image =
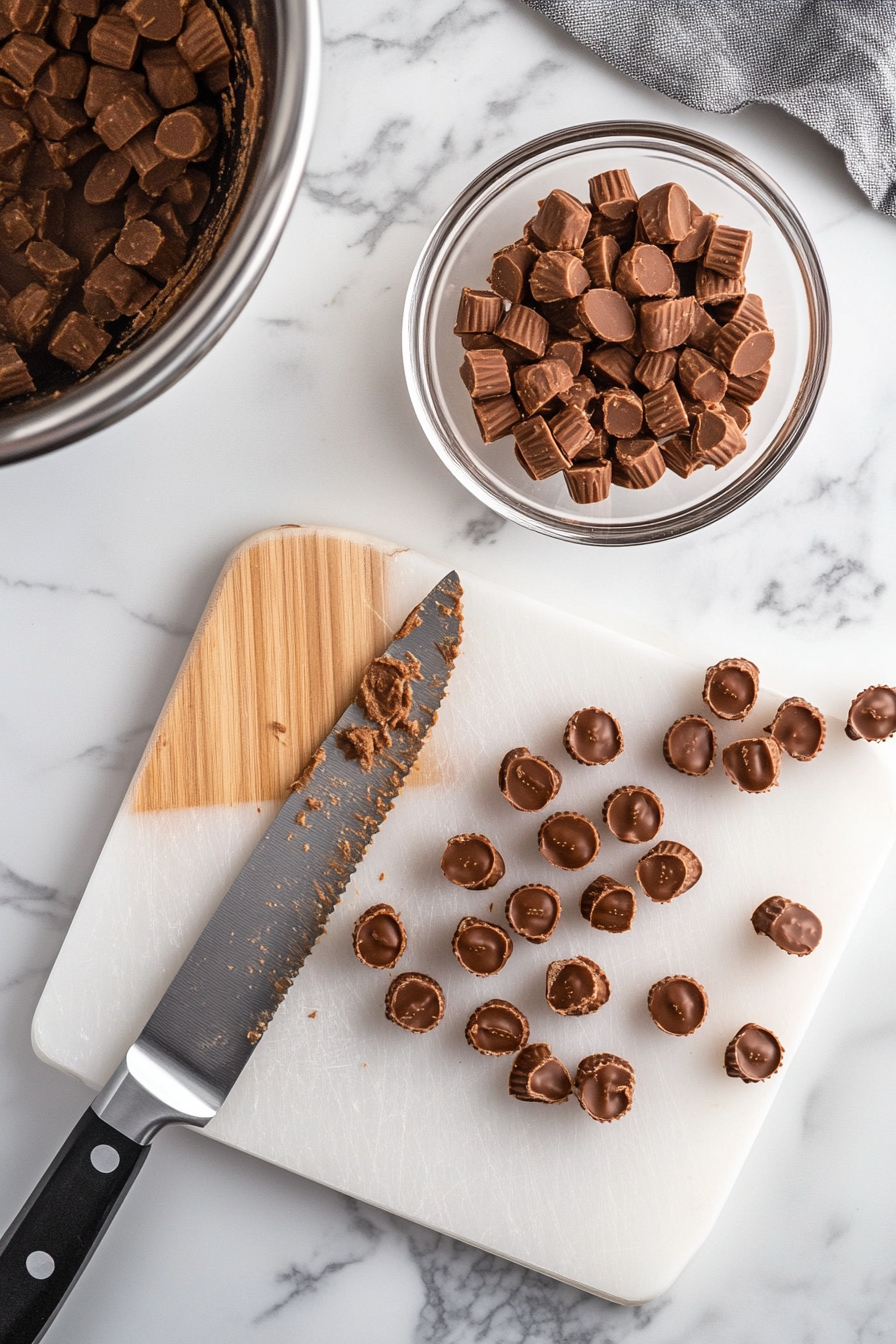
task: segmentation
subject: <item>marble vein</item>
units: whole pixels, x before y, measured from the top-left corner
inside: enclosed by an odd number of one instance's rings
[[[80,588],[69,584],[27,579],[0,574],[0,587],[9,591],[21,590],[28,591],[40,591],[63,596],[94,598],[112,602],[117,606],[129,617],[142,624],[178,639],[185,639],[192,636],[193,630],[165,620],[150,612],[143,612],[127,606],[114,591],[95,587]]]

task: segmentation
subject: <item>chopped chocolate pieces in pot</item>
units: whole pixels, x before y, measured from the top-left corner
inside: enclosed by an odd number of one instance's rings
[[[755,664],[743,658],[730,658],[717,663],[707,670],[703,691],[703,700],[716,716],[725,720],[733,721],[745,719],[755,705],[759,690],[759,671]]]
[[[661,801],[653,791],[643,786],[630,785],[619,788],[609,795],[603,805],[603,819],[614,836],[625,843],[639,844],[653,840],[663,824],[664,812]]]
[[[494,886],[504,876],[505,866],[501,856],[487,837],[480,834],[471,833],[456,836],[449,840],[441,858],[441,866],[444,876],[454,884],[470,890],[487,890]]]
[[[736,279],[743,277],[753,241],[751,231],[731,227],[726,225],[717,224],[713,229],[704,253],[704,264],[708,269]]]
[[[564,746],[571,757],[578,762],[587,765],[605,765],[616,759],[624,749],[622,732],[618,721],[605,710],[594,707],[588,707],[577,711],[570,717],[564,732]]]
[[[766,936],[786,953],[802,957],[810,954],[818,945],[822,936],[821,919],[805,906],[788,900],[780,896],[774,896],[759,905],[752,914],[751,921],[757,934]]]
[[[650,297],[673,295],[676,289],[676,274],[671,260],[662,249],[651,244],[638,243],[621,256],[616,267],[613,282],[616,289],[628,299],[639,299]]]
[[[27,367],[17,352],[14,346],[5,341],[0,341],[0,397],[7,399],[23,395],[34,391],[34,384]]]
[[[722,762],[728,778],[742,791],[758,794],[767,792],[778,784],[781,748],[774,737],[741,739],[726,746],[722,753]]]
[[[419,1034],[428,1032],[438,1025],[444,1015],[445,999],[442,989],[433,978],[418,972],[406,972],[396,977],[390,984],[386,994],[385,1007],[387,1019],[406,1030]]]
[[[473,1012],[466,1025],[465,1036],[468,1043],[481,1054],[492,1057],[497,1057],[513,1053],[523,1048],[527,1044],[529,1033],[529,1024],[524,1014],[512,1004],[504,1000],[494,999],[483,1004]]]
[[[459,963],[472,974],[484,978],[495,974],[503,968],[513,951],[512,941],[507,933],[499,926],[474,916],[468,916],[460,921],[452,939],[452,950]]]
[[[560,918],[561,910],[560,897],[552,888],[539,884],[530,884],[517,888],[508,898],[505,908],[505,916],[512,929],[528,941],[537,944],[547,941],[553,933]]]
[[[868,688],[855,697],[850,707],[845,732],[853,740],[863,739],[870,742],[881,742],[889,739],[896,731],[896,688],[878,684]]]
[[[634,439],[642,428],[644,413],[644,407],[641,400],[635,392],[628,388],[612,388],[601,395],[601,411],[604,428],[610,436],[620,439]]]
[[[510,1095],[518,1100],[551,1104],[566,1102],[572,1090],[572,1081],[564,1065],[552,1053],[550,1046],[544,1042],[525,1046],[520,1052],[512,1064],[509,1081]]]
[[[564,1016],[584,1016],[595,1012],[607,1002],[611,992],[609,980],[602,968],[589,958],[580,956],[551,962],[547,968],[546,977],[546,997],[548,1005],[557,1013]]]
[[[655,903],[668,903],[693,887],[702,875],[702,864],[696,855],[687,847],[677,842],[664,841],[659,843],[640,859],[636,866],[636,877],[645,894]]]
[[[711,725],[704,717],[697,715],[685,715],[674,722],[666,733],[663,745],[664,757],[669,765],[681,773],[692,776],[702,776],[707,774],[713,766],[716,750],[716,735]]]
[[[682,1037],[692,1035],[705,1021],[708,1010],[708,1001],[705,988],[689,976],[673,975],[659,981],[650,988],[647,999],[648,1010],[653,1021],[660,1030],[668,1034]]]
[[[801,697],[792,697],[780,705],[771,724],[765,729],[793,759],[806,762],[813,760],[823,748],[826,734],[825,719],[819,710]]]
[[[357,957],[364,965],[376,969],[391,969],[397,964],[406,949],[407,939],[405,930],[394,908],[384,902],[369,908],[357,919],[353,933],[353,949]]]
[[[583,917],[590,923],[591,927],[609,933],[618,933],[630,930],[637,908],[636,896],[633,890],[606,875],[601,875],[586,887],[580,901],[580,910]]]
[[[111,341],[111,336],[84,314],[72,311],[62,321],[51,335],[48,342],[49,353],[79,372],[85,372],[101,358]],[[0,386],[0,395],[9,395],[4,393]]]
[[[532,755],[527,747],[519,747],[512,750],[505,755],[499,768],[498,777],[500,791],[510,804],[519,811],[532,812],[540,811],[552,801],[559,791],[562,781],[561,775],[552,764],[543,758]]]
[[[534,363],[524,365],[515,371],[513,380],[515,390],[526,416],[533,416],[539,413],[561,393],[571,386],[573,376],[568,365],[564,360],[546,358]]]
[[[741,1028],[727,1046],[725,1054],[725,1067],[728,1075],[748,1083],[763,1081],[772,1076],[781,1067],[784,1050],[778,1038],[769,1030],[754,1023],[748,1023]]]
[[[576,309],[583,325],[594,336],[605,341],[617,343],[627,341],[635,334],[636,324],[634,313],[623,295],[611,289],[593,289],[588,291],[577,301]]]
[[[567,870],[579,870],[592,862],[600,849],[600,839],[595,826],[586,817],[574,812],[559,812],[551,815],[542,825],[538,833],[538,844],[543,857],[554,866]]]
[[[583,1110],[593,1119],[599,1122],[607,1123],[623,1117],[631,1110],[635,1084],[635,1075],[632,1067],[625,1059],[609,1053],[602,1053],[586,1057],[579,1063],[575,1078],[576,1095]]]

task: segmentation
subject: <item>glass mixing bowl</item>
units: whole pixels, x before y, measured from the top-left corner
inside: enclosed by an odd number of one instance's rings
[[[829,360],[830,320],[828,295],[818,255],[800,215],[775,182],[742,154],[721,142],[687,130],[648,123],[605,122],[562,129],[521,146],[481,173],[446,211],[428,239],[411,278],[404,312],[403,349],[408,388],[417,416],[433,447],[455,476],[478,498],[507,518],[557,538],[596,545],[642,544],[685,534],[722,518],[761,490],[788,460],[805,434],[824,383]],[[643,491],[612,487],[607,501],[581,506],[570,499],[561,473],[542,482],[530,481],[514,459],[512,436],[486,446],[481,441],[468,393],[457,374],[464,352],[453,328],[462,287],[484,289],[494,251],[518,239],[538,200],[557,187],[587,201],[589,178],[610,168],[627,168],[639,195],[670,179],[680,183],[702,210],[719,214],[726,225],[753,230],[753,245],[748,267],[748,289],[762,296],[777,346],[765,395],[753,406],[746,450],[718,472],[706,466],[685,480],[667,471],[657,484]]]

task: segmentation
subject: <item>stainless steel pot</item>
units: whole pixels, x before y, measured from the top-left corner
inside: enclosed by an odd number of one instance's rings
[[[158,329],[143,337],[109,366],[49,398],[40,398],[0,413],[0,465],[48,452],[110,425],[157,396],[190,369],[221,336],[246,303],[268,265],[295,198],[308,153],[319,91],[320,27],[318,0],[225,0],[234,21],[249,21],[257,36],[264,86],[263,120],[242,194],[226,237],[192,289]]]

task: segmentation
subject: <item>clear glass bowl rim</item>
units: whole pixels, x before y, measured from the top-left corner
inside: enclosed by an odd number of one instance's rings
[[[710,525],[746,503],[772,480],[793,454],[809,426],[825,382],[830,358],[831,332],[830,300],[818,252],[800,215],[778,184],[746,155],[719,140],[688,129],[649,122],[609,121],[568,126],[527,142],[492,163],[469,184],[439,219],[423,248],[409,282],[402,324],[403,357],[408,391],[417,417],[433,448],[456,478],[486,505],[510,520],[551,537],[591,545],[637,545],[678,537]],[[809,352],[801,384],[786,419],[759,458],[712,497],[658,518],[612,523],[584,518],[570,522],[546,516],[536,504],[520,503],[496,491],[454,437],[442,416],[428,353],[432,303],[445,262],[459,234],[465,230],[475,212],[502,190],[512,175],[567,148],[599,147],[615,140],[642,148],[654,146],[681,151],[691,160],[722,169],[735,184],[759,201],[785,237],[799,268],[805,288],[809,320]]]

